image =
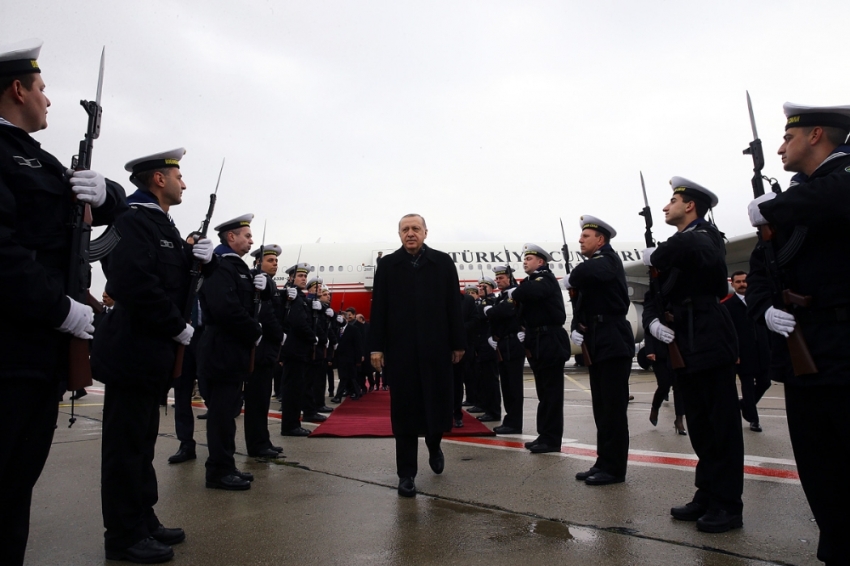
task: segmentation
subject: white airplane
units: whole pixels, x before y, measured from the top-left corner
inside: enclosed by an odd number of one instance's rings
[[[321,243],[284,245],[279,260],[279,269],[275,279],[280,288],[286,281],[285,269],[297,262],[308,262],[314,267],[314,272],[332,292],[331,307],[337,310],[352,307],[369,319],[375,267],[379,257],[391,253],[400,247],[398,243],[376,242],[372,243]],[[470,283],[477,283],[482,275],[493,278],[493,267],[507,262],[515,271],[517,279],[524,278],[521,252],[523,243],[515,242],[500,243],[488,242],[428,242],[429,246],[449,254],[455,261],[461,288]],[[631,305],[627,317],[635,336],[636,346],[644,340],[641,320],[644,296],[649,284],[647,268],[642,261],[641,251],[645,246],[643,242],[614,241],[612,245],[624,262]],[[727,244],[727,267],[730,274],[739,269],[747,270],[749,256],[756,242],[755,233],[730,239]],[[550,266],[560,281],[566,274],[561,242],[536,242],[553,256]],[[578,245],[574,242],[570,247],[568,262],[572,267],[585,260],[578,251]],[[565,327],[569,330],[572,317],[568,294],[564,291],[567,316]],[[573,355],[580,355],[580,348],[573,345]]]

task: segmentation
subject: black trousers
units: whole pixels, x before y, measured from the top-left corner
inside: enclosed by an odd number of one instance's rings
[[[195,418],[192,407],[192,396],[197,375],[197,360],[194,347],[190,346],[185,349],[181,375],[173,382],[175,403],[174,411],[175,431],[181,447],[194,450],[196,446],[194,438],[194,430]],[[207,386],[204,382],[204,391]]]
[[[564,375],[564,366],[567,361],[563,358],[552,359],[531,359],[530,363],[534,376],[538,402],[536,421],[539,440],[547,445],[557,447],[561,445],[563,434]]]
[[[503,360],[498,363],[498,367],[500,378],[502,397],[504,403],[505,413],[502,425],[517,429],[521,431],[523,427],[523,411],[524,397],[523,376],[525,356],[519,355],[505,360],[503,353]]]
[[[629,436],[627,412],[629,391],[628,383],[631,367],[631,358],[621,357],[599,361],[594,359],[592,365],[588,367],[590,381],[593,413],[594,419],[597,429],[597,459],[594,466],[612,475],[619,477],[625,476],[627,467]]]
[[[273,394],[276,398],[281,396],[282,386],[283,366],[280,362],[276,362],[274,366],[273,373]]]
[[[334,388],[335,390],[334,383],[335,380],[334,375],[334,369],[332,365],[328,364],[326,367],[327,382],[328,388],[327,388],[329,396],[334,396]]]
[[[723,509],[731,513],[742,513],[743,469],[744,462],[743,439],[734,367],[732,364],[698,372],[677,375],[677,384],[684,398],[686,418],[692,446],[699,459],[696,469],[695,483],[697,490],[692,501],[714,509]]]
[[[105,531],[105,547],[110,550],[119,550],[133,545],[149,536],[150,531],[156,529],[160,523],[152,509],[158,500],[157,479],[153,464],[155,445],[159,431],[161,390],[165,387],[140,387],[136,384],[107,384],[105,388],[102,435],[101,490],[102,508]]]
[[[363,394],[359,382],[359,368],[354,361],[340,360],[337,362],[339,375],[339,382],[336,397],[342,397],[344,391],[350,395],[354,394],[359,395]]]
[[[57,380],[13,379],[1,378],[0,383],[0,409],[3,415],[3,431],[0,435],[0,530],[3,534],[3,542],[0,546],[0,564],[23,565],[28,537],[32,491],[42,471],[50,450],[58,415]]]
[[[741,386],[742,399],[741,406],[742,417],[747,421],[751,423],[758,423],[759,419],[757,409],[757,404],[771,385],[770,372],[766,369],[765,371],[755,374],[739,375]]]
[[[282,379],[281,424],[281,430],[285,432],[300,427],[300,416],[303,398],[305,394],[307,363],[299,359],[287,357],[284,362]]]
[[[314,414],[325,405],[326,400],[324,395],[326,382],[326,373],[327,363],[325,359],[312,362],[309,367],[308,371],[310,375],[308,387],[310,399],[310,404],[309,408],[311,412],[306,414]]]
[[[462,406],[464,390],[464,379],[469,363],[469,358],[465,356],[458,363],[453,365],[453,419],[458,420],[463,418]]]
[[[208,407],[207,420],[207,440],[209,455],[205,464],[207,481],[215,481],[227,475],[232,474],[236,467],[234,456],[235,452],[236,416],[242,401],[241,395],[242,383],[237,380],[224,380],[207,378],[208,397],[206,403]]]
[[[501,396],[499,378],[498,364],[495,356],[493,359],[479,360],[476,365],[478,374],[479,398],[479,402],[478,406],[483,409],[486,413],[501,419],[502,412],[501,407]]]
[[[674,410],[677,417],[685,415],[684,402],[678,390],[675,373],[669,365],[668,360],[657,360],[653,365],[653,370],[656,377],[657,387],[651,404],[652,408],[658,409],[672,388],[674,395]]]
[[[802,486],[820,531],[817,558],[829,564],[850,564],[850,516],[846,513],[850,503],[850,485],[847,481],[845,459],[850,450],[850,385],[829,385],[810,387],[796,386],[785,384],[786,408],[790,437]]]
[[[245,409],[244,414],[244,426],[246,445],[249,455],[253,455],[261,451],[270,449],[272,445],[268,428],[268,414],[270,407],[274,368],[271,364],[266,366],[255,366],[255,372],[245,381],[244,394]]]
[[[410,435],[395,436],[396,446],[396,453],[397,473],[399,478],[414,477],[417,475],[418,467],[418,436]],[[439,450],[442,437],[442,433],[431,435],[425,435],[425,441],[430,454],[434,454]]]

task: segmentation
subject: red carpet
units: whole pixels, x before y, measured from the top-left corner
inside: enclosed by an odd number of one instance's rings
[[[329,415],[328,419],[324,422],[311,433],[309,437],[393,437],[390,418],[390,393],[386,391],[375,391],[365,395],[360,399],[355,401],[348,398]],[[451,433],[446,434],[443,438],[448,438],[460,436],[495,436],[494,432],[464,410],[463,415],[464,428],[453,428]]]

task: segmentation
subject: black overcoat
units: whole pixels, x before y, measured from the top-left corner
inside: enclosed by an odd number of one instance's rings
[[[722,303],[730,313],[738,338],[739,362],[736,366],[737,375],[754,376],[768,371],[770,364],[769,332],[764,324],[756,324],[747,314],[747,307],[736,294],[734,294]]]
[[[394,435],[435,434],[452,430],[453,388],[452,350],[466,350],[466,339],[461,310],[461,296],[456,268],[450,256],[424,245],[416,267],[412,264],[412,256],[402,248],[381,259],[375,274],[369,338],[370,352],[383,352],[386,366],[392,376],[391,399],[391,415]]]

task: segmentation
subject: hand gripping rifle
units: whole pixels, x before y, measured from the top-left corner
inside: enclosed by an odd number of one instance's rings
[[[645,244],[647,248],[655,247],[655,244],[652,232],[653,223],[651,209],[649,205],[643,176],[641,171],[640,175],[643,195],[645,206],[638,214],[644,217],[645,221]],[[649,267],[650,283],[650,288],[658,306],[659,313],[664,312],[665,322],[670,323],[674,321],[671,313],[665,311],[665,305],[664,300],[658,280],[659,274],[658,270],[653,267]],[[680,369],[685,367],[684,361],[675,339],[667,345],[672,369]]]
[[[253,319],[258,321],[261,305],[261,291],[255,290],[253,301],[254,302]],[[258,274],[264,274],[262,267],[264,260],[264,246],[266,231],[266,221],[264,221],[264,229],[259,252],[259,269]],[[256,350],[256,344],[252,348],[249,361],[249,374],[252,374],[254,370]]]
[[[93,305],[96,301],[90,300],[89,288],[91,280],[91,273],[89,252],[92,227],[92,216],[90,204],[77,201],[75,197],[69,224],[71,232],[71,250],[66,282],[66,288],[71,299],[81,303]],[[71,166],[75,171],[91,169],[93,141],[99,137],[102,111],[101,100],[105,51],[105,47],[101,55],[97,88],[95,101],[80,101],[88,116],[88,122],[84,139],[80,142],[78,155],[73,157]],[[68,389],[73,391],[92,385],[91,369],[89,359],[89,341],[71,336],[70,340],[69,357]]]
[[[568,282],[571,269],[569,258],[569,251],[565,235],[562,218],[560,220],[563,244],[561,250],[564,260],[566,273]],[[568,292],[573,313],[573,318],[577,317],[580,310],[580,304],[581,302],[580,295],[577,289],[570,288]],[[586,342],[582,342],[581,348],[584,366],[589,368],[592,363],[588,347]],[[587,331],[587,326],[577,321],[577,329],[584,335]]]
[[[762,246],[773,296],[781,295],[787,310],[797,307],[808,307],[812,297],[799,295],[786,288],[783,282],[781,267],[793,258],[805,238],[805,230],[797,226],[790,238],[777,255],[775,248],[774,231],[770,225],[758,226],[758,238]],[[747,101],[752,132],[754,138],[747,149],[743,150],[743,154],[752,156],[754,166],[752,184],[754,199],[765,194],[763,181],[766,180],[771,183],[772,190],[777,194],[781,192],[777,181],[762,174],[762,170],[765,164],[761,141],[758,137],[751,100],[747,91]],[[798,324],[787,338],[787,344],[795,376],[817,373],[817,369]]]
[[[203,276],[201,272],[202,266],[201,261],[197,259],[193,261],[190,271],[191,280],[190,281],[189,291],[183,311],[183,319],[188,323],[192,322],[191,315],[196,303],[196,297],[203,283]],[[217,195],[225,160],[223,159],[215,188],[214,193],[210,194],[210,201],[207,213],[198,232],[194,237],[194,243],[196,243],[201,239],[206,237],[216,203]],[[178,343],[172,374],[172,378],[177,379],[182,373],[182,369],[185,350],[185,345]]]

